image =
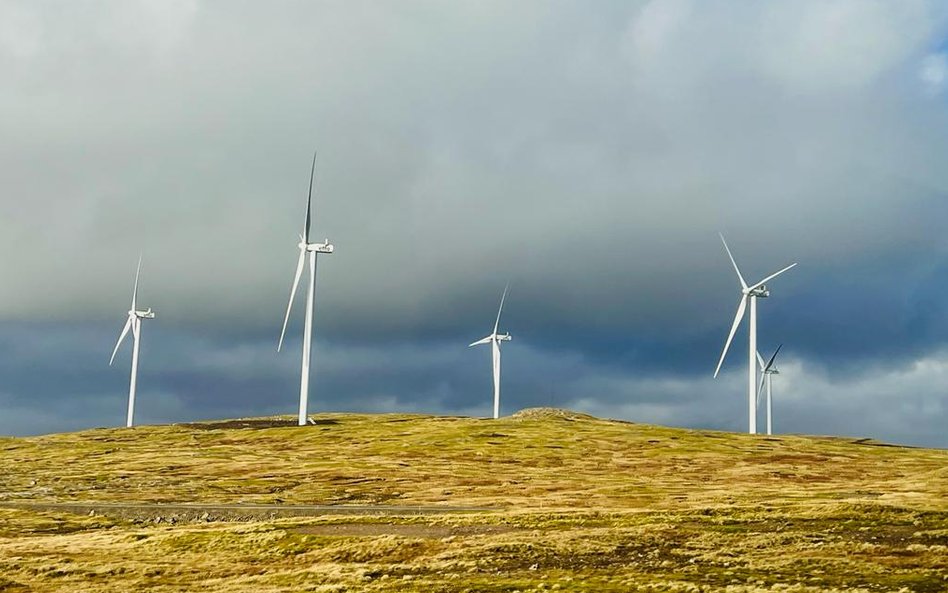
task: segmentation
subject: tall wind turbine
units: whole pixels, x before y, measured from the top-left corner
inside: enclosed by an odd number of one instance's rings
[[[309,256],[308,260],[309,278],[305,314],[304,331],[302,350],[302,363],[300,387],[300,398],[298,424],[303,427],[307,422],[307,411],[311,355],[312,333],[316,271],[316,259],[318,253],[329,254],[334,252],[334,247],[327,238],[321,243],[314,243],[310,241],[310,234],[312,215],[312,200],[316,161],[316,153],[314,152],[306,211],[303,228],[303,233],[299,235],[300,241],[298,245],[300,253],[286,313],[277,352],[281,351],[293,303],[303,270],[307,252]]]
[[[729,334],[714,374],[715,379],[717,377],[734,336],[743,318],[746,309],[749,301],[749,343],[748,378],[749,434],[757,434],[756,417],[756,392],[757,382],[756,378],[757,366],[757,327],[756,302],[757,298],[766,298],[770,294],[765,283],[797,265],[795,262],[751,286],[747,285],[728,247],[723,235],[720,235],[724,247],[739,279],[742,289],[739,305]]]
[[[491,334],[481,339],[470,344],[469,347],[490,343],[492,348],[493,383],[494,387],[494,396],[493,419],[499,418],[500,398],[500,382],[501,360],[500,342],[505,341],[509,341],[512,339],[509,333],[498,334],[499,322],[509,285],[504,288],[494,328]]]
[[[127,427],[133,427],[134,410],[136,393],[138,362],[140,346],[141,324],[143,319],[155,319],[155,314],[151,308],[144,310],[137,310],[137,297],[141,264],[141,256],[140,256],[136,273],[130,309],[127,320],[113,351],[109,365],[113,363],[117,352],[122,342],[131,329],[133,337],[133,347],[127,416]]]
[[[757,359],[760,366],[761,378],[758,388],[756,402],[759,407],[761,393],[766,383],[766,401],[767,435],[772,435],[772,375],[780,373],[775,364],[775,360],[783,344],[780,344],[770,359],[765,363],[758,351],[757,355]]]

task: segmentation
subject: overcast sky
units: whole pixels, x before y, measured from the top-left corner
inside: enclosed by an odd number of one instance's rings
[[[504,344],[502,414],[537,405],[568,407],[599,415],[678,426],[746,430],[746,325],[741,328],[719,379],[711,377],[737,305],[740,286],[716,235],[723,231],[745,276],[755,281],[796,260],[800,265],[771,283],[771,297],[759,303],[759,343],[764,354],[784,342],[774,387],[776,432],[852,435],[948,448],[948,166],[948,8],[940,1],[787,0],[762,3],[672,0],[602,2],[227,2],[118,0],[85,2],[0,2],[0,434],[22,435],[124,423],[131,345],[108,367],[109,354],[125,320],[138,252],[145,254],[139,303],[158,312],[144,327],[137,420],[146,423],[297,412],[302,309],[297,307],[284,353],[275,350],[295,264],[312,151],[319,149],[314,234],[337,245],[318,267],[312,410],[491,414],[490,348],[466,346],[490,331],[503,285],[512,284],[502,324],[514,341]]]

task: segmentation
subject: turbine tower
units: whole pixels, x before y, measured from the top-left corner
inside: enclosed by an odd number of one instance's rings
[[[312,333],[316,271],[316,259],[318,253],[329,254],[334,253],[334,247],[327,238],[321,243],[311,243],[310,234],[312,215],[312,199],[316,160],[316,153],[314,152],[306,211],[303,228],[303,233],[299,235],[300,241],[298,245],[300,253],[293,283],[290,293],[289,301],[278,346],[278,352],[281,351],[293,303],[303,270],[305,260],[308,253],[309,280],[306,303],[303,341],[302,348],[302,363],[300,387],[300,396],[298,424],[303,427],[307,422],[307,411],[311,355]]]
[[[151,308],[144,310],[137,310],[137,297],[141,264],[141,256],[140,256],[136,273],[130,309],[127,320],[113,351],[109,365],[113,363],[119,347],[131,329],[133,337],[133,346],[126,427],[133,427],[134,411],[136,392],[138,363],[140,347],[141,325],[143,319],[155,319],[155,314]]]
[[[719,235],[740,282],[742,290],[738,308],[729,334],[714,374],[715,379],[717,377],[734,336],[742,320],[749,303],[749,347],[748,370],[748,392],[749,434],[757,434],[756,418],[757,354],[757,316],[756,312],[757,298],[766,298],[770,294],[765,283],[797,265],[795,262],[751,286],[747,285],[728,247],[723,235]]]
[[[756,403],[759,407],[761,393],[766,383],[766,417],[767,435],[772,435],[772,375],[780,373],[774,363],[778,353],[782,347],[781,343],[767,363],[765,363],[758,351],[757,355],[757,359],[760,366],[761,378],[757,393]]]
[[[512,340],[510,333],[498,334],[499,322],[509,285],[504,289],[493,331],[491,334],[481,339],[470,344],[469,347],[490,343],[492,348],[493,383],[494,389],[494,394],[493,419],[499,418],[500,404],[500,382],[501,360],[500,342]]]

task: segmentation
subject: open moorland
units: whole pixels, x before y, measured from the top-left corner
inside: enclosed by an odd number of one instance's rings
[[[863,439],[786,436],[771,437],[678,429],[606,420],[558,410],[529,410],[498,420],[412,415],[321,414],[306,428],[280,418],[85,431],[28,438],[0,438],[0,592],[157,591],[286,592],[305,591],[590,591],[755,591],[948,592],[948,451],[894,446]]]

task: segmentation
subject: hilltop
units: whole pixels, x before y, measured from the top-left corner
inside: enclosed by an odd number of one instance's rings
[[[207,578],[216,591],[364,590],[506,591],[551,589],[600,591],[657,590],[777,590],[792,583],[804,591],[908,590],[928,593],[948,589],[948,451],[894,446],[863,439],[779,435],[771,437],[671,428],[600,419],[570,411],[539,409],[496,420],[399,414],[319,414],[305,428],[284,417],[86,431],[26,438],[0,438],[0,591],[124,591],[136,588],[173,591],[195,589]],[[231,505],[189,514],[172,504]],[[348,505],[347,516],[316,505]]]

